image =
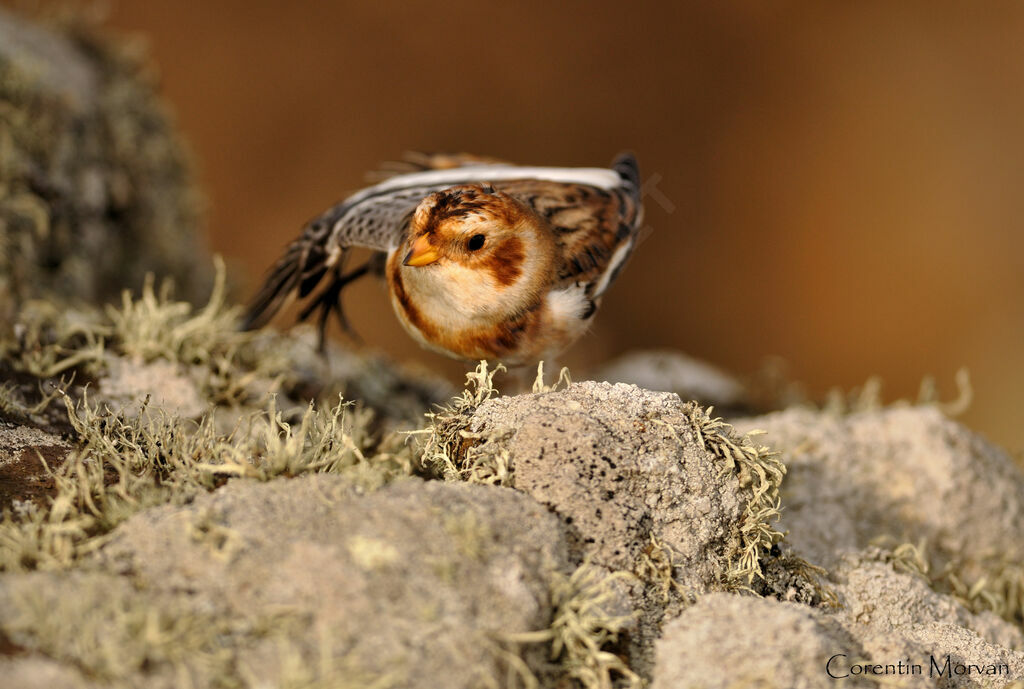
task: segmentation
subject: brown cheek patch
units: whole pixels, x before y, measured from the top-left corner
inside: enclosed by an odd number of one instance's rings
[[[419,310],[413,303],[405,289],[398,262],[396,261],[392,263],[389,275],[392,289],[395,297],[409,321],[415,327],[427,338],[432,338],[436,336],[436,329],[423,316]]]
[[[516,237],[512,237],[503,242],[484,262],[484,267],[489,270],[497,282],[504,286],[508,286],[515,282],[522,273],[522,265],[525,259],[525,255],[522,241]]]

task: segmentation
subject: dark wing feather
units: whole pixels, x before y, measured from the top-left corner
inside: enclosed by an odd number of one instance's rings
[[[244,329],[258,328],[271,319],[295,293],[301,300],[308,297],[323,283],[323,288],[302,311],[300,317],[303,321],[319,308],[318,326],[322,337],[329,315],[334,312],[345,329],[349,330],[338,296],[345,285],[370,271],[372,261],[349,272],[344,271],[347,257],[352,247],[364,247],[383,254],[400,241],[411,213],[422,197],[397,194],[392,197],[346,200],[307,224],[301,236],[288,246],[284,255],[271,270],[262,287],[251,301],[242,325]]]
[[[598,299],[614,279],[632,250],[642,218],[639,172],[635,158],[630,154],[623,154],[612,165],[621,182],[610,189],[584,184],[554,184],[538,180],[516,180],[495,184],[496,188],[505,191],[530,205],[551,224],[561,248],[562,261],[559,270],[560,284],[582,283],[588,285],[588,296]]]

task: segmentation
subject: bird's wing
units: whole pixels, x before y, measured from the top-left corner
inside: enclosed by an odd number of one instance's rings
[[[403,154],[400,160],[384,162],[375,170],[368,173],[367,178],[368,182],[377,183],[399,175],[423,171],[447,169],[477,165],[512,165],[512,163],[494,157],[463,153],[450,153],[438,152],[430,153],[410,151]]]
[[[642,220],[643,211],[640,196],[640,179],[635,159],[630,153],[618,157],[609,171],[617,177],[614,185],[599,186],[578,182],[553,183],[538,179],[515,180],[494,185],[499,189],[516,197],[530,205],[551,224],[561,249],[558,287],[578,283],[585,286],[587,297],[595,301],[603,294],[618,275],[632,251]]]
[[[429,170],[397,175],[350,196],[307,224],[300,237],[288,246],[284,255],[271,270],[263,285],[250,304],[243,327],[254,328],[266,323],[295,292],[301,300],[309,296],[326,277],[327,281],[322,291],[307,304],[300,316],[303,320],[319,309],[321,340],[330,313],[334,312],[347,330],[347,324],[338,298],[345,285],[371,270],[373,265],[368,264],[344,273],[345,258],[352,247],[363,247],[385,254],[395,249],[401,242],[415,209],[426,196],[456,185],[487,183],[495,185],[510,180],[519,180],[585,186],[618,197],[624,179],[619,171],[596,168],[568,168],[530,167],[496,163],[475,163],[470,165]]]

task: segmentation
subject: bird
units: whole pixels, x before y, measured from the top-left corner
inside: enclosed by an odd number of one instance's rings
[[[394,312],[405,330],[423,346],[438,353],[469,361],[487,360],[517,366],[552,358],[569,346],[588,329],[603,298],[634,250],[643,216],[640,175],[635,157],[627,152],[618,156],[608,168],[533,167],[470,154],[412,154],[388,171],[386,179],[349,196],[306,224],[300,236],[289,244],[250,303],[243,322],[245,330],[261,327],[292,298],[309,299],[298,317],[304,321],[317,311],[320,347],[332,312],[346,331],[351,330],[340,300],[344,287],[367,273],[385,278]],[[370,260],[346,271],[349,256],[356,246],[372,250]]]

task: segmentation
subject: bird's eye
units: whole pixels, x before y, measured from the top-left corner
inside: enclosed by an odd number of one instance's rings
[[[485,236],[482,234],[476,234],[470,238],[467,244],[467,248],[471,251],[476,251],[480,249],[484,246],[485,240]]]

